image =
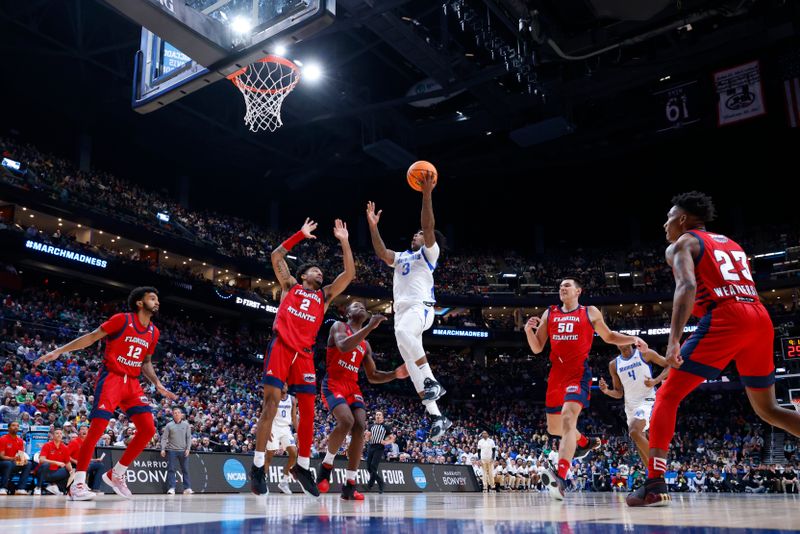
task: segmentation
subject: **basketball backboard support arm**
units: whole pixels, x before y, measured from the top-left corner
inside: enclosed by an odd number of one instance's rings
[[[315,35],[334,21],[336,0],[100,0],[142,27],[141,49],[136,53],[132,107],[138,113],[149,113],[240,70],[264,57],[273,54],[277,45],[286,47]],[[235,31],[237,19],[243,19],[251,29]]]
[[[212,66],[224,59],[235,49],[230,29],[220,22],[202,13],[187,7],[182,0],[101,0],[126,17],[157,35],[164,37],[175,47],[201,65]]]

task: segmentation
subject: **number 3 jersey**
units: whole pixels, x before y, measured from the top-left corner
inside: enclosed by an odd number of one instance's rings
[[[140,375],[142,365],[146,357],[154,354],[159,337],[159,330],[152,322],[146,327],[142,326],[136,313],[120,313],[114,315],[101,325],[101,329],[107,333],[104,358],[104,365],[106,369],[113,373],[136,377]]]
[[[324,318],[324,290],[305,290],[301,284],[295,284],[286,294],[280,304],[274,324],[273,329],[285,344],[295,351],[306,354],[309,358],[313,354],[312,349]]]
[[[440,253],[438,243],[429,248],[423,245],[420,249],[415,251],[409,250],[402,252],[395,252],[394,264],[393,295],[394,303],[435,303],[433,271],[435,270]]]
[[[693,230],[688,233],[694,236],[700,242],[700,254],[695,260],[695,274],[697,288],[693,316],[702,317],[710,310],[725,302],[733,300],[749,303],[758,303],[759,299],[750,269],[746,253],[737,243],[725,236],[701,230]]]
[[[589,318],[587,307],[579,305],[576,309],[565,312],[558,306],[553,305],[549,309],[547,323],[548,333],[551,344],[550,359],[554,366],[578,367],[582,366],[588,357],[593,340],[594,329]]]

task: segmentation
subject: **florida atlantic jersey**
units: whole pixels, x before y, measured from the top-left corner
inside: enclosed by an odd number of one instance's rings
[[[340,351],[335,345],[327,347],[327,372],[328,380],[337,383],[357,383],[359,370],[363,359],[365,357],[367,345],[364,339],[351,351],[345,353]],[[353,332],[349,325],[345,324],[347,336],[351,336]]]
[[[394,302],[408,302],[421,303],[426,302],[431,303],[435,302],[433,272],[436,266],[440,253],[438,243],[429,248],[423,245],[418,251],[407,250],[403,252],[395,252],[394,264],[393,293]]]
[[[630,358],[625,359],[620,354],[616,359],[616,369],[624,390],[624,396],[626,409],[636,409],[645,399],[655,399],[655,388],[644,386],[645,379],[652,378],[652,374],[650,366],[642,357],[640,352],[637,348]]]
[[[292,426],[292,413],[293,395],[287,395],[286,400],[283,399],[279,402],[276,415],[273,422],[273,426],[286,427]]]
[[[273,329],[290,348],[300,352],[310,353],[315,341],[324,317],[324,290],[305,290],[301,284],[297,284],[290,288],[281,302],[274,322]]]
[[[136,377],[140,375],[142,366],[146,357],[154,353],[159,337],[159,331],[152,322],[146,327],[142,326],[136,313],[120,313],[113,316],[101,325],[101,329],[107,333],[104,357],[104,367],[114,373]]]
[[[550,360],[555,365],[582,365],[588,357],[593,340],[594,329],[589,318],[588,309],[584,306],[579,305],[575,310],[564,312],[560,306],[550,306],[548,314],[548,333],[551,345]]]
[[[693,316],[703,317],[709,310],[726,301],[734,300],[750,303],[759,303],[759,297],[748,262],[747,255],[737,243],[723,235],[700,230],[693,230],[688,232],[700,241],[700,254],[695,261],[695,273],[697,288]]]

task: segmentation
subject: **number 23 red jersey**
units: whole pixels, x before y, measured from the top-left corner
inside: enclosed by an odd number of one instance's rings
[[[725,236],[701,230],[693,230],[688,232],[700,241],[700,254],[695,260],[695,275],[697,288],[693,313],[696,317],[702,317],[711,309],[725,302],[733,300],[749,303],[760,303],[749,265],[747,255],[737,243]]]
[[[367,347],[366,339],[357,345],[355,349],[349,352],[342,352],[335,346],[327,346],[327,373],[329,381],[337,383],[357,383],[359,370],[363,359],[366,355]],[[345,324],[347,336],[352,335],[352,330],[349,325]]]
[[[136,313],[120,313],[114,315],[101,325],[101,329],[107,333],[104,358],[104,365],[110,372],[136,377],[140,375],[142,365],[146,356],[153,356],[159,337],[159,330],[152,322],[146,327],[142,326]]]
[[[286,294],[281,302],[274,322],[273,329],[288,346],[296,351],[310,353],[324,318],[325,311],[323,290],[305,290],[301,284],[295,284]]]

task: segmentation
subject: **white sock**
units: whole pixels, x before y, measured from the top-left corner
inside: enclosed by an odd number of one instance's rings
[[[356,477],[356,471],[354,470],[346,470],[346,480],[349,481],[355,481]]]
[[[304,469],[309,469],[310,467],[310,458],[308,457],[298,457],[297,464],[300,467]]]
[[[438,417],[442,415],[439,409],[436,401],[427,401],[422,403],[426,406],[425,407],[427,412],[432,415]]]
[[[427,362],[422,365],[418,367],[420,371],[423,376],[423,381],[424,383],[424,378],[428,378],[434,381],[436,380],[434,376],[430,367],[429,362],[428,364]]]
[[[255,451],[254,456],[253,464],[257,467],[263,467],[265,463],[265,452],[263,452]]]
[[[416,365],[415,361],[405,361],[407,370],[408,370],[410,380],[411,380],[414,386],[415,390],[419,393],[424,390],[424,378],[425,378],[420,370],[419,366]]]
[[[113,468],[113,472],[118,475],[120,476],[124,475],[126,471],[128,466],[125,466],[118,462]]]
[[[77,484],[84,484],[86,483],[86,479],[87,473],[86,471],[76,471],[74,479],[74,483]]]
[[[323,462],[329,465],[333,466],[333,465],[336,455],[335,453],[327,452]]]

